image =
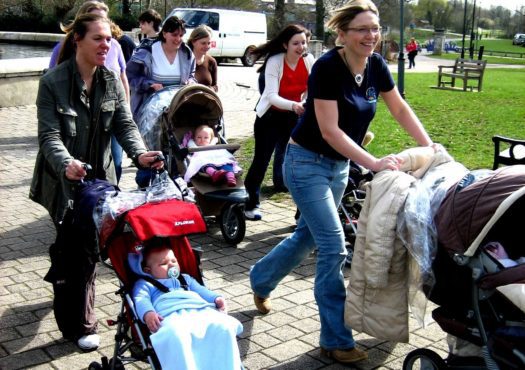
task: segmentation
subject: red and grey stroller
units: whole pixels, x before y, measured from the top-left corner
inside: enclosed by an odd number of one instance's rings
[[[522,233],[525,219],[525,166],[516,165],[488,172],[479,179],[470,173],[449,190],[435,218],[438,235],[438,251],[432,267],[436,283],[424,291],[428,298],[439,306],[432,313],[433,318],[454,341],[448,359],[443,359],[436,353],[428,349],[418,349],[409,353],[404,361],[403,369],[525,369],[525,239]]]
[[[159,236],[168,237],[182,272],[194,277],[198,282],[203,283],[203,279],[200,267],[200,256],[199,251],[192,248],[187,238],[188,235],[206,232],[206,224],[195,204],[175,199],[169,199],[164,201],[148,202],[114,217],[109,216],[104,211],[99,222],[99,242],[102,261],[109,260],[111,267],[115,272],[120,282],[120,288],[117,293],[122,299],[120,312],[116,320],[108,320],[108,326],[117,326],[116,341],[112,358],[103,357],[100,362],[92,362],[88,369],[123,369],[124,365],[138,361],[148,362],[153,369],[160,368],[154,351],[149,341],[149,332],[146,326],[142,324],[135,312],[134,305],[130,294],[135,280],[134,274],[130,270],[127,263],[128,253],[137,252],[144,242]],[[136,197],[144,197],[144,194],[136,193]],[[132,198],[128,200],[127,204],[135,202]],[[106,203],[108,198],[115,195],[106,195]]]

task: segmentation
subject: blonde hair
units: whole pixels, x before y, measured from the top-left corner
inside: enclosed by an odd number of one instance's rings
[[[109,8],[105,3],[98,1],[94,0],[90,0],[83,3],[77,11],[76,16],[75,14],[75,19],[82,15],[90,13],[95,10],[98,10],[106,12],[106,17],[109,12]],[[68,32],[68,29],[74,21],[74,20],[67,24],[61,23],[60,26],[61,30],[66,33]],[[113,29],[112,32],[113,34]]]
[[[94,10],[101,10],[107,12],[105,13],[109,13],[109,9],[107,5],[105,3],[98,1],[94,0],[90,0],[83,3],[78,10],[75,17],[92,12]]]
[[[213,33],[212,29],[209,26],[205,25],[201,25],[197,27],[191,32],[191,33],[188,39],[188,44],[193,51],[193,42],[197,41],[204,38],[209,37],[211,38]]]
[[[200,125],[195,129],[194,134],[194,136],[196,136],[198,132],[205,130],[207,130],[207,129],[211,131],[210,139],[210,143],[215,137],[215,134],[213,128],[205,124],[201,125]]]
[[[379,18],[379,13],[377,7],[372,1],[368,0],[351,0],[345,5],[340,8],[333,10],[332,16],[326,24],[327,27],[335,31],[344,31],[350,22],[359,14],[363,12],[370,11],[377,15]]]

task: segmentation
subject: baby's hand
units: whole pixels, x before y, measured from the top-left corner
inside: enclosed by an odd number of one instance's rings
[[[215,299],[215,303],[218,310],[222,312],[227,313],[226,301],[225,300],[223,297],[218,297]]]
[[[149,330],[154,333],[157,332],[161,325],[161,321],[164,320],[162,316],[153,311],[148,311],[144,316],[144,321],[146,324]]]

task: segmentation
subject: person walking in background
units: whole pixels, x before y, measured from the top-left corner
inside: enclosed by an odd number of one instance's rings
[[[260,202],[260,189],[270,160],[278,142],[285,146],[296,123],[298,117],[304,113],[303,102],[306,94],[308,77],[314,61],[313,55],[307,53],[307,41],[311,33],[302,26],[293,24],[287,26],[273,39],[253,51],[256,57],[267,55],[260,70],[264,71],[264,89],[255,109],[256,115],[254,126],[255,148],[253,160],[245,178],[245,186],[249,195],[249,199],[246,204],[245,217],[250,220],[260,220],[262,216],[259,206]],[[282,180],[282,162],[274,161],[274,169],[279,174],[274,177],[274,187],[280,191],[286,189]]]
[[[415,57],[417,56],[418,50],[418,44],[414,37],[412,37],[409,42],[406,46],[407,54],[408,52],[409,65],[408,69],[411,69],[413,66],[415,69]]]
[[[116,175],[112,158],[109,154],[111,135],[115,136],[137,166],[162,168],[164,162],[154,162],[161,152],[148,152],[132,118],[123,87],[117,76],[105,66],[112,39],[109,19],[98,14],[88,13],[77,16],[65,29],[66,33],[57,66],[51,69],[41,78],[37,96],[38,138],[39,145],[29,197],[46,208],[52,218],[57,231],[56,243],[50,248],[51,267],[44,280],[53,283],[54,299],[53,308],[58,327],[64,337],[75,342],[83,350],[93,350],[99,346],[100,339],[97,334],[97,322],[94,309],[96,266],[98,251],[95,235],[79,235],[74,232],[71,215],[75,189],[78,184],[87,174],[84,163],[92,165],[92,176],[116,185]]]
[[[159,32],[162,21],[162,18],[158,12],[153,9],[148,9],[139,15],[138,19],[141,33],[144,37],[140,42],[139,46],[144,47],[152,44],[157,39],[157,35]]]
[[[344,324],[345,288],[342,270],[347,253],[343,228],[337,211],[348,181],[350,160],[374,171],[389,170],[398,170],[401,163],[397,155],[388,155],[382,158],[376,158],[360,146],[376,111],[377,100],[380,95],[393,116],[418,144],[424,146],[434,146],[432,141],[416,116],[398,92],[385,61],[374,50],[380,40],[381,32],[378,10],[371,0],[353,0],[335,11],[327,26],[337,32],[339,46],[327,52],[314,64],[308,83],[308,95],[304,113],[293,131],[287,148],[284,165],[285,182],[301,214],[295,231],[255,264],[250,273],[251,286],[254,293],[254,303],[259,312],[266,314],[272,309],[270,295],[277,285],[313,251],[317,249],[314,294],[318,307],[321,325],[320,338],[321,353],[341,363],[353,363],[367,358],[367,353],[357,348],[351,329]]]
[[[213,32],[210,26],[202,25],[195,28],[190,35],[188,39],[188,45],[193,51],[196,61],[196,66],[195,77],[198,83],[202,84],[211,88],[215,91],[218,92],[217,77],[217,63],[215,59],[207,53],[209,52],[211,45],[211,39]]]
[[[130,59],[137,45],[133,39],[129,36],[125,34],[119,26],[112,21],[112,25],[111,29],[113,37],[116,39],[121,47],[125,62],[127,63]]]
[[[128,81],[126,74],[126,62],[120,44],[115,38],[116,37],[113,33],[115,26],[120,30],[112,21],[112,33],[111,46],[106,57],[106,66],[111,70],[115,71],[120,78],[129,103],[130,93]],[[89,13],[99,14],[100,15],[107,18],[108,16],[109,9],[105,3],[94,0],[84,2],[77,12],[75,18],[81,15]],[[115,166],[117,175],[117,183],[119,182],[122,172],[122,163],[123,153],[122,148],[118,143],[115,137],[112,137],[111,152]],[[63,43],[61,42],[54,47],[50,60],[49,67],[51,68],[56,65],[60,57],[61,48]],[[60,27],[64,30],[64,25]]]

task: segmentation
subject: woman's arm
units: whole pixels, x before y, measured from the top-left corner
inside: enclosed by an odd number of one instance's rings
[[[411,108],[401,96],[396,87],[387,92],[381,92],[380,94],[392,115],[407,132],[410,135],[414,138],[419,145],[424,146],[429,146],[433,144],[431,139],[425,130],[423,126]]]
[[[130,101],[130,89],[128,80],[125,71],[123,71],[120,76],[125,93],[127,102],[129,103]]]
[[[47,161],[51,165],[57,177],[64,176],[67,165],[74,159],[69,152],[62,138],[60,114],[57,109],[57,104],[54,86],[48,83],[45,77],[40,80],[36,103],[37,107],[38,131],[38,140],[40,149]],[[70,116],[70,126],[65,128],[66,133],[74,129],[74,117]],[[63,114],[65,120],[68,116]]]
[[[209,62],[209,68],[212,79],[211,88],[215,91],[217,92],[218,90],[217,79],[218,68],[216,60],[214,58],[210,57]]]
[[[151,79],[151,76],[146,76],[145,59],[149,58],[148,54],[148,50],[140,49],[134,54],[126,66],[126,73],[130,88],[134,89],[137,93],[143,93],[147,92],[155,81]]]
[[[380,159],[376,158],[356,144],[347,134],[338,127],[338,116],[337,101],[331,100],[314,99],[314,106],[316,116],[323,139],[333,148],[343,156],[365,167],[374,171],[380,171],[386,169],[398,170],[401,161],[396,155],[389,155]]]

